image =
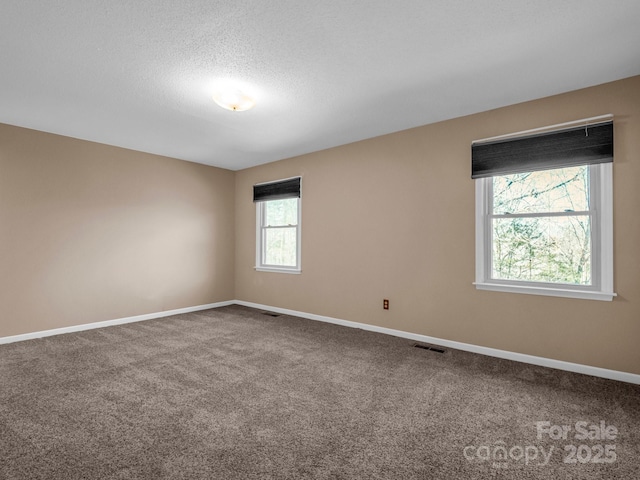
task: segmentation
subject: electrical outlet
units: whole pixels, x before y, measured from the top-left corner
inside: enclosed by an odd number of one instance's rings
[[[384,299],[383,302],[383,309],[388,310],[389,308],[389,301],[388,299]]]

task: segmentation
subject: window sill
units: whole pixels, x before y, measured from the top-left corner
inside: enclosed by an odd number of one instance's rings
[[[270,267],[255,267],[253,268],[257,271],[264,272],[278,273],[297,274],[301,274],[301,270],[299,269],[284,268]]]
[[[540,295],[560,297],[607,301],[612,301],[617,294],[612,292],[605,292],[586,290],[567,289],[529,286],[499,284],[474,282],[476,289],[501,292]]]

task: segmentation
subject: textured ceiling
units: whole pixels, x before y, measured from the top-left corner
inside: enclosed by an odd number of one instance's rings
[[[640,0],[276,0],[0,0],[0,122],[178,158],[235,170],[433,122],[640,74]],[[258,106],[242,113],[223,110],[211,100],[214,83],[222,79],[236,79],[254,92]]]

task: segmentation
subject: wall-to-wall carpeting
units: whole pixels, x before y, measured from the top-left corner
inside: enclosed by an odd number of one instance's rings
[[[39,339],[0,346],[0,479],[305,479],[460,479],[483,478],[539,479],[640,479],[640,386],[507,361],[454,350],[439,352],[415,347],[409,340],[287,316],[270,316],[250,308],[232,306],[160,319]]]

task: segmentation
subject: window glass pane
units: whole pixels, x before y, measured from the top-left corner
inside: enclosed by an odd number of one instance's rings
[[[589,211],[589,170],[588,166],[574,167],[493,177],[493,214],[538,213],[573,211]]]
[[[265,226],[297,225],[298,213],[297,214],[298,204],[298,198],[291,198],[289,199],[273,200],[265,202]]]
[[[591,252],[590,217],[581,215],[566,217],[505,218],[493,218],[492,276],[496,279],[591,285]]]
[[[295,267],[297,263],[297,252],[296,247],[297,227],[286,227],[282,228],[265,229],[264,242],[265,240],[265,254],[264,265],[290,266]]]

